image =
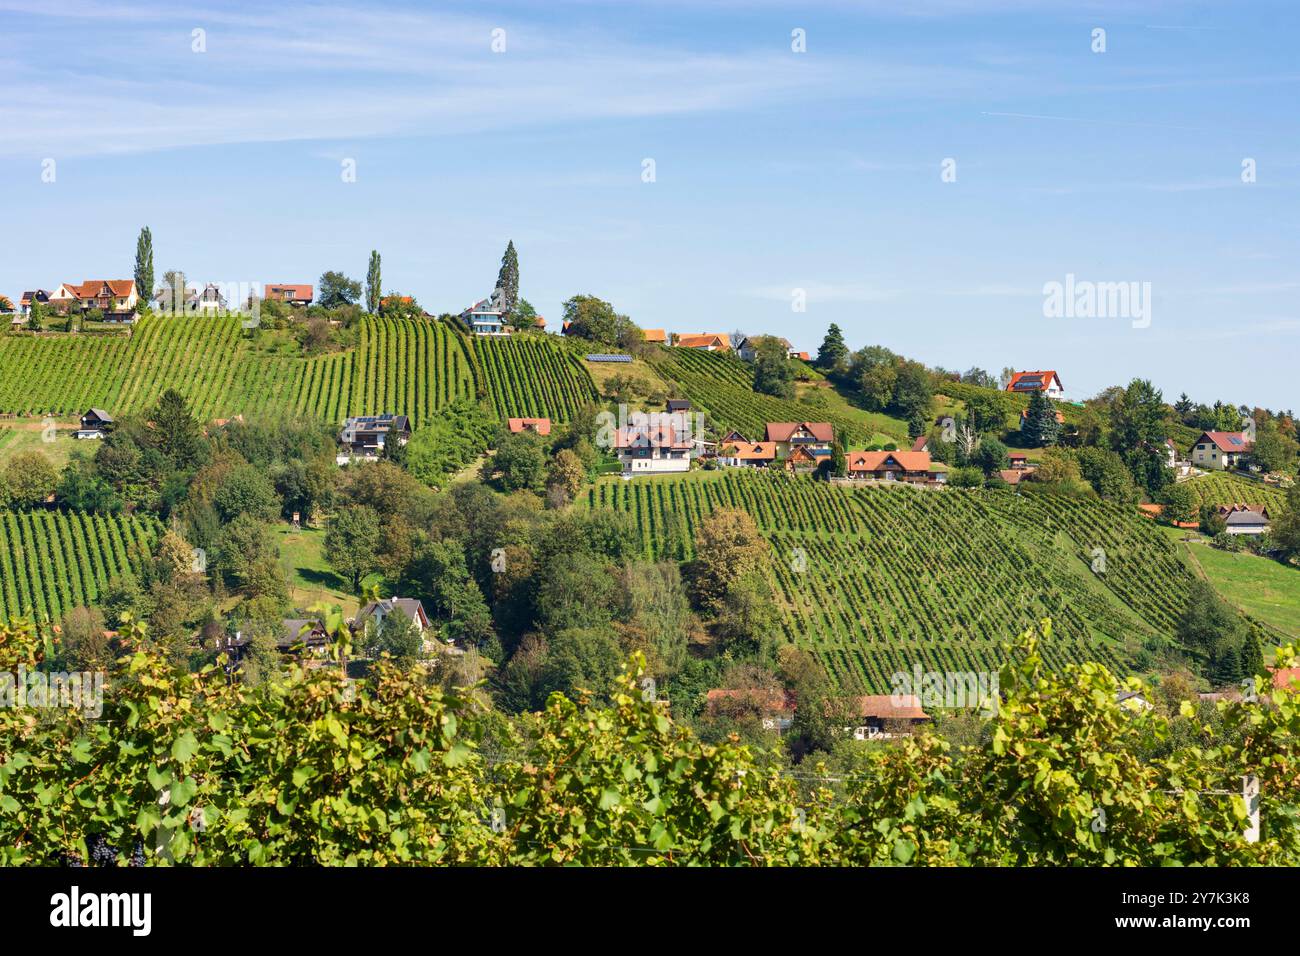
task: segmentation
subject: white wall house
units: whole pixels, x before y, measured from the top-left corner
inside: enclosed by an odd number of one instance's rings
[[[679,430],[670,423],[655,423],[650,425],[621,427],[616,434],[615,447],[622,466],[622,472],[625,477],[640,475],[687,472],[690,467],[690,454],[694,444],[689,434]]]
[[[1252,445],[1244,432],[1225,432],[1211,431],[1202,433],[1193,446],[1191,458],[1193,465],[1204,470],[1227,470],[1237,468],[1249,455]]]

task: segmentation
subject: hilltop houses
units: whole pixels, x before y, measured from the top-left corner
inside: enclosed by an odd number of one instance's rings
[[[760,442],[752,443],[741,440],[724,441],[720,445],[718,459],[721,464],[736,467],[768,467],[777,460],[777,447],[775,442]]]
[[[1237,536],[1258,536],[1268,532],[1270,524],[1270,514],[1265,506],[1239,503],[1217,507],[1217,512],[1225,521],[1227,534]]]
[[[341,451],[335,459],[340,466],[355,458],[373,460],[381,457],[388,442],[393,441],[404,446],[412,434],[408,416],[386,413],[378,415],[347,418],[339,437]]]
[[[88,280],[83,283],[63,283],[52,292],[40,289],[24,292],[20,301],[20,310],[23,315],[29,315],[33,301],[49,307],[60,314],[66,314],[76,311],[84,313],[96,308],[107,322],[133,321],[139,300],[133,279],[119,280]]]
[[[507,311],[505,307],[503,290],[497,287],[489,297],[476,302],[461,313],[458,318],[470,331],[477,335],[509,335],[506,326]]]
[[[306,307],[311,305],[314,298],[314,289],[312,284],[267,282],[263,284],[262,297],[264,301],[274,301],[297,307]]]
[[[1253,444],[1245,432],[1230,432],[1208,431],[1202,433],[1192,447],[1191,459],[1194,466],[1206,470],[1229,470],[1241,467],[1249,457]]]
[[[802,448],[811,453],[822,453],[829,454],[834,440],[833,426],[827,422],[777,422],[766,424],[765,441],[776,442],[778,454],[781,458],[788,457],[795,448]]]
[[[1040,370],[1038,371],[1021,371],[1014,373],[1004,389],[1012,393],[1029,394],[1036,392],[1040,392],[1053,399],[1062,399],[1065,393],[1058,374],[1053,370]]]
[[[683,348],[690,348],[705,351],[729,351],[731,347],[728,335],[703,333],[699,334],[676,335],[674,339],[674,345]]]

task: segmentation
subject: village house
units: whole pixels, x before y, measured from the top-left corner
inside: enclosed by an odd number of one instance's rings
[[[667,332],[663,329],[643,329],[644,341],[648,344],[667,345]]]
[[[1006,386],[1005,390],[1009,392],[1028,394],[1035,392],[1040,392],[1053,399],[1062,399],[1064,393],[1060,378],[1054,370],[1043,370],[1039,371],[1020,371],[1013,374]]]
[[[795,447],[804,447],[809,453],[820,452],[829,453],[834,439],[833,426],[827,422],[775,422],[766,424],[764,441],[776,442],[779,459],[787,458]]]
[[[754,361],[757,357],[757,348],[759,337],[745,337],[736,347],[736,355],[746,361]],[[782,337],[775,337],[785,350],[788,358],[808,360],[808,353],[797,351],[788,340]]]
[[[925,435],[917,437],[913,442],[910,449],[913,452],[929,452],[929,438]]]
[[[725,465],[739,467],[768,467],[776,461],[776,442],[751,443],[740,440],[721,443],[718,458],[719,462]]]
[[[405,445],[412,434],[408,416],[385,413],[379,415],[348,418],[338,438],[342,449],[336,459],[339,464],[345,464],[353,458],[376,459],[382,455],[386,444],[395,437],[399,445]]]
[[[715,719],[722,718],[742,719],[757,715],[762,729],[779,733],[786,731],[792,725],[795,708],[795,698],[790,692],[777,688],[713,689],[706,692],[705,714]]]
[[[1217,512],[1225,521],[1227,533],[1233,535],[1258,536],[1268,532],[1270,524],[1270,516],[1265,506],[1240,503],[1217,507]]]
[[[96,307],[103,314],[105,321],[129,321],[135,317],[135,308],[139,301],[133,278],[96,278],[96,280],[88,280],[80,285],[65,284],[49,299],[54,306],[63,310],[75,307],[85,313]]]
[[[328,656],[329,637],[320,619],[283,619],[281,629],[276,639],[277,650],[288,655],[297,646],[301,646],[305,656],[320,659]]]
[[[853,726],[844,728],[857,740],[887,740],[895,737],[910,736],[917,726],[929,722],[931,718],[923,710],[919,699],[914,695],[867,695],[856,698],[857,723]]]
[[[262,299],[268,301],[274,301],[297,307],[305,307],[310,306],[314,298],[314,287],[310,284],[280,283],[267,282],[263,284]]]
[[[552,425],[550,418],[508,418],[507,423],[509,433],[518,434],[528,431],[544,437],[551,433]]]
[[[947,466],[940,462],[934,462],[928,452],[898,451],[858,451],[846,455],[847,474],[852,479],[865,480],[894,481],[922,485],[947,484]]]
[[[689,412],[693,410],[692,403],[687,399],[668,399],[666,403],[666,409],[669,413],[674,414]]]
[[[506,328],[506,314],[503,291],[499,288],[494,290],[491,296],[475,303],[460,314],[459,319],[472,332],[477,335],[508,335]]]
[[[1026,455],[1022,453],[1012,453],[1009,456],[1010,469],[1021,471],[1028,469],[1028,460]]]
[[[23,292],[19,301],[19,314],[26,317],[30,312],[33,301],[41,305],[48,305],[51,294],[48,290],[37,289]]]
[[[80,429],[74,433],[74,439],[102,439],[115,423],[113,419],[104,409],[90,408],[80,419]]]
[[[730,351],[730,345],[728,337],[724,335],[702,333],[700,334],[676,335],[674,343],[677,347],[694,349],[706,351]]]
[[[643,425],[634,425],[617,429],[615,440],[615,448],[622,466],[622,475],[626,477],[642,474],[685,472],[690,469],[690,452],[695,447],[687,429],[680,429],[670,421]]]
[[[413,623],[422,639],[422,649],[426,655],[436,650],[431,621],[419,599],[395,597],[368,602],[358,613],[351,626],[354,633],[364,633],[367,627],[381,628],[385,619],[391,615],[397,615]]]
[[[1191,458],[1193,465],[1204,470],[1227,470],[1239,468],[1246,462],[1253,446],[1244,432],[1230,432],[1208,431],[1202,433],[1193,446]]]

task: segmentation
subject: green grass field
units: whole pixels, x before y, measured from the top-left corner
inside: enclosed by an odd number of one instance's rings
[[[1212,547],[1199,535],[1191,535],[1197,540],[1180,542],[1194,565],[1226,601],[1289,638],[1300,639],[1300,568],[1284,565],[1273,559],[1244,552],[1228,552]]]

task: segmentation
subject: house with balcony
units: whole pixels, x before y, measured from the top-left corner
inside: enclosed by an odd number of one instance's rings
[[[787,458],[795,448],[800,447],[810,454],[830,453],[831,447],[834,440],[834,430],[832,424],[827,422],[775,422],[766,424],[764,440],[776,443],[779,460]]]
[[[615,438],[615,450],[622,465],[623,477],[632,477],[637,475],[687,472],[690,467],[690,454],[695,445],[688,429],[678,427],[673,418],[666,421],[654,419],[648,424],[622,427],[617,430]]]
[[[105,320],[113,322],[130,321],[134,318],[138,302],[138,297],[134,280],[89,280],[78,286],[65,285],[60,289],[75,293],[76,299],[82,313],[97,309],[103,316]]]
[[[846,457],[847,474],[851,479],[899,482],[920,485],[943,485],[947,483],[947,466],[940,462],[934,462],[928,452],[900,451],[861,451],[849,453]]]
[[[503,289],[494,289],[491,296],[475,303],[460,314],[459,319],[473,334],[485,336],[492,335],[508,335],[507,324],[508,314],[505,308]]]
[[[382,456],[387,444],[394,441],[404,446],[411,436],[411,427],[407,415],[382,414],[372,416],[360,416],[346,419],[339,437],[341,449],[336,458],[337,463],[342,465],[353,459],[375,460]]]

